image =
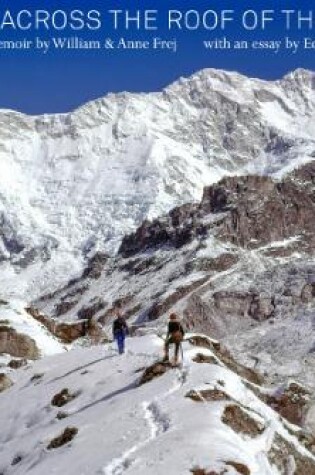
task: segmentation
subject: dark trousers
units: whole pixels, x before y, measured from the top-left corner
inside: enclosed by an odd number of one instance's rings
[[[115,333],[114,337],[117,343],[118,349],[119,354],[123,354],[125,350],[125,333],[123,332],[119,332]]]
[[[173,337],[169,337],[165,342],[165,353],[168,357],[169,353],[169,346],[172,344],[176,345],[175,346],[175,354],[174,354],[176,361],[178,358],[179,351],[180,345],[180,343],[178,342],[174,342],[172,338]]]

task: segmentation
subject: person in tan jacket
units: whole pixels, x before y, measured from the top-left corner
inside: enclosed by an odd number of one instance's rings
[[[169,317],[168,328],[167,334],[164,347],[164,356],[163,361],[168,363],[169,359],[169,348],[170,344],[174,344],[175,346],[174,360],[174,364],[177,364],[180,345],[184,337],[184,330],[180,322],[177,314],[171,313]]]

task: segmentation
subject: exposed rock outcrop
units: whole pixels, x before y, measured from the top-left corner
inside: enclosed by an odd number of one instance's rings
[[[313,189],[314,171],[314,161],[302,167],[299,171],[280,182],[273,181],[270,177],[260,176],[226,177],[218,183],[204,189],[203,197],[200,204],[188,204],[174,209],[167,215],[151,222],[146,220],[134,234],[125,237],[120,248],[120,253],[125,257],[132,256],[145,249],[168,245],[177,248],[181,247],[197,238],[201,239],[207,236],[210,230],[215,231],[216,236],[239,246],[254,248],[273,242],[296,236],[303,236],[304,242],[313,242],[315,231],[315,201]],[[306,175],[309,180],[301,183],[296,178]],[[205,220],[210,214],[213,220]]]
[[[272,463],[278,468],[279,472],[285,474],[290,473],[294,473],[294,475],[315,475],[315,461],[311,457],[303,456],[296,448],[293,443],[290,443],[283,438],[280,434],[276,434],[271,448],[269,454],[269,458]]]
[[[265,397],[265,402],[278,412],[283,417],[293,424],[302,426],[305,418],[307,406],[310,398],[310,393],[304,388],[298,384],[294,383],[290,383],[284,391],[273,394]]]
[[[188,341],[195,346],[207,348],[211,350],[222,363],[245,379],[255,384],[261,385],[264,381],[263,377],[256,371],[250,368],[248,368],[236,361],[232,356],[229,351],[218,342],[214,340],[207,338],[198,336],[190,337]],[[197,358],[197,362],[200,362],[200,356],[198,356],[198,353],[195,357],[195,361]]]
[[[5,325],[0,327],[0,353],[5,353],[18,358],[26,358],[32,360],[36,359],[41,355],[35,341],[27,335],[21,334],[12,328]]]
[[[225,407],[222,417],[222,422],[230,426],[235,432],[245,434],[254,437],[261,435],[264,430],[265,430],[265,426],[249,415],[247,412],[237,405],[230,404]]]
[[[216,389],[209,389],[205,390],[191,390],[184,396],[191,399],[196,402],[215,401],[227,401],[231,399],[224,391]]]
[[[52,406],[61,407],[67,404],[77,397],[79,393],[74,393],[70,392],[68,388],[64,388],[58,393],[54,395],[51,401]]]
[[[5,373],[0,373],[0,393],[11,387],[13,383],[12,382],[8,375],[4,374]]]
[[[167,372],[168,370],[172,369],[172,367],[170,363],[166,362],[157,362],[147,368],[146,368],[141,377],[138,385],[142,385],[151,381],[161,376]]]
[[[205,277],[201,279],[191,283],[185,286],[181,286],[161,301],[156,301],[153,305],[148,312],[148,320],[155,320],[168,311],[172,308],[174,304],[175,304],[184,297],[193,291],[202,286],[207,282],[208,278],[209,277]]]
[[[104,336],[102,330],[98,324],[92,320],[90,321],[86,320],[82,320],[72,323],[64,323],[51,319],[43,314],[33,307],[29,307],[25,309],[30,315],[45,326],[51,333],[53,335],[59,339],[64,343],[71,343],[79,338],[86,336],[91,336],[95,342],[101,341]]]
[[[100,298],[94,302],[90,303],[90,305],[85,306],[80,309],[77,314],[79,319],[86,320],[91,320],[94,316],[105,308],[107,304]]]
[[[27,359],[23,358],[21,359],[12,359],[8,364],[8,366],[12,369],[18,369],[22,367],[27,365]]]
[[[90,260],[89,258],[88,264],[84,271],[82,275],[83,278],[88,278],[97,280],[98,279],[99,279],[107,262],[109,257],[105,254],[100,252],[97,252]]]
[[[64,430],[60,435],[52,439],[49,443],[47,447],[48,450],[55,449],[56,449],[64,445],[69,443],[76,436],[78,432],[78,428],[74,427],[68,427],[64,429]]]
[[[212,294],[213,295],[215,310],[226,315],[229,314],[235,314],[241,317],[247,315],[258,321],[262,321],[271,318],[274,312],[274,303],[272,297],[264,296],[256,292],[248,292],[226,291],[219,291]]]
[[[78,301],[77,300],[73,301],[69,301],[65,300],[56,305],[55,313],[57,317],[59,317],[67,313],[75,307],[78,303]]]

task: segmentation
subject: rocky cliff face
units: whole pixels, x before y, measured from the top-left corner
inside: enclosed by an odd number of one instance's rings
[[[187,244],[197,238],[203,240],[211,232],[215,237],[244,248],[254,249],[275,241],[280,241],[294,237],[299,239],[299,245],[314,247],[315,225],[315,193],[314,189],[315,171],[315,162],[311,162],[282,181],[276,182],[269,177],[251,176],[225,178],[217,184],[205,188],[201,204],[187,205],[176,208],[163,218],[157,219],[152,222],[147,221],[133,234],[124,238],[119,252],[125,257],[134,255],[141,251],[154,248],[162,245],[168,245],[179,248]]]
[[[2,263],[2,293],[9,295],[38,295],[45,289],[57,287],[71,275],[79,272],[85,259],[99,251],[112,254],[117,250],[124,235],[134,231],[145,219],[152,219],[186,203],[200,201],[203,188],[227,175],[255,173],[278,177],[289,172],[298,165],[311,160],[315,150],[314,133],[314,104],[313,73],[299,70],[276,82],[269,82],[247,78],[238,74],[206,69],[186,79],[181,79],[161,92],[152,94],[125,94],[111,95],[86,105],[70,114],[35,117],[29,117],[10,111],[0,111],[0,259]],[[40,284],[36,276],[40,271],[41,277]]]

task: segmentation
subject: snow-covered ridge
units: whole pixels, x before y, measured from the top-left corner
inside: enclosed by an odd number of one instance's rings
[[[247,78],[239,74],[213,70],[204,70],[186,79],[181,79],[160,92],[147,94],[112,94],[87,104],[71,113],[30,117],[13,111],[0,111],[0,259],[7,263],[4,272],[3,293],[7,295],[18,290],[18,294],[33,295],[59,284],[78,270],[84,258],[100,249],[112,253],[116,251],[123,236],[132,231],[145,219],[164,214],[176,205],[199,200],[204,186],[214,182],[226,175],[255,172],[280,176],[298,165],[311,159],[315,149],[315,123],[314,119],[315,101],[313,72],[298,70],[279,81],[271,82]],[[23,270],[17,282],[14,270]]]
[[[0,437],[0,469],[3,473],[20,475],[30,472],[34,475],[46,473],[89,474],[117,475],[125,473],[129,475],[187,474],[198,473],[196,468],[215,473],[265,475],[287,474],[290,467],[300,474],[314,474],[315,458],[298,440],[298,428],[286,423],[254,393],[255,386],[232,371],[216,357],[212,350],[193,346],[187,341],[184,345],[184,363],[182,368],[173,369],[145,384],[139,385],[144,369],[158,360],[161,354],[163,341],[155,335],[128,339],[126,355],[118,356],[112,345],[77,350],[38,361],[34,366],[19,370],[13,376],[15,384],[0,396],[0,420],[2,429]],[[73,440],[52,448],[51,441],[62,433],[69,426],[74,436]],[[67,389],[68,398],[62,407],[56,407],[56,395],[63,389]]]

